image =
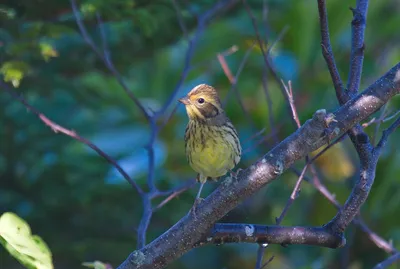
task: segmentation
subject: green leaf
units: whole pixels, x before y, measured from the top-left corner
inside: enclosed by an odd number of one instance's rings
[[[46,42],[42,42],[39,44],[41,53],[43,57],[46,62],[50,60],[50,58],[59,56],[58,55],[58,52],[54,49],[52,45]]]
[[[10,212],[5,212],[0,218],[0,242],[10,254],[18,260],[22,264],[28,268],[35,269],[53,269],[51,252],[46,244],[39,236],[31,234],[31,230],[28,224],[22,219],[15,214]]]
[[[20,61],[10,61],[3,63],[3,64],[0,68],[0,73],[4,75],[4,81],[6,82],[10,82],[12,83],[14,87],[18,87],[20,83],[20,82],[24,76],[29,70],[30,69],[28,64],[24,62]]]

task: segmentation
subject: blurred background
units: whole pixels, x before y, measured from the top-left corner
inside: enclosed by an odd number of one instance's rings
[[[239,167],[247,167],[295,130],[287,105],[277,82],[266,67],[251,20],[241,1],[233,2],[211,19],[200,34],[196,33],[197,18],[215,6],[215,1],[177,1],[181,10],[177,10],[170,0],[149,1],[135,0],[85,0],[77,2],[89,34],[101,49],[102,42],[95,12],[102,14],[103,27],[112,60],[129,87],[149,111],[158,111],[172,95],[182,75],[188,43],[179,23],[177,11],[186,26],[189,38],[197,36],[187,74],[165,115],[173,114],[155,140],[155,183],[162,191],[175,187],[196,176],[185,160],[183,137],[187,118],[183,105],[174,110],[178,98],[200,83],[207,83],[216,87],[222,99],[226,101],[226,111],[238,130],[245,153]],[[42,236],[52,252],[55,268],[82,268],[82,262],[100,260],[116,267],[136,248],[136,232],[142,213],[142,203],[137,193],[112,166],[87,146],[62,134],[56,134],[23,106],[4,92],[0,93],[0,213],[12,211],[27,221],[35,234]],[[148,169],[147,151],[144,147],[150,138],[150,127],[141,113],[80,34],[69,1],[33,0],[4,0],[0,5],[0,70],[3,80],[9,83],[35,107],[57,123],[82,135],[118,161],[134,180],[145,189]],[[317,1],[247,0],[257,22],[258,30],[279,77],[287,83],[291,79],[295,102],[302,124],[320,107],[333,112],[338,106],[328,70],[321,53]],[[276,256],[268,268],[370,268],[387,257],[387,253],[377,247],[358,226],[351,225],[346,232],[347,246],[338,250],[304,246],[270,246],[265,257]],[[398,248],[400,239],[400,196],[395,194],[400,191],[400,152],[397,148],[400,132],[391,136],[378,165],[375,182],[368,200],[362,208],[362,217],[371,229]],[[361,84],[362,90],[400,61],[399,41],[400,7],[398,0],[370,1],[366,29],[364,69]],[[228,214],[222,221],[272,225],[280,214],[298,177],[293,173],[288,172]],[[231,269],[254,268],[257,244],[232,244],[194,249],[167,267],[173,269],[221,268]],[[345,201],[357,177],[358,159],[350,140],[346,139],[317,160],[317,171],[322,181],[341,203]],[[332,45],[342,79],[346,81],[349,68],[352,14],[348,6],[355,6],[355,1],[327,1]],[[283,221],[282,225],[321,225],[328,222],[337,211],[312,185],[304,182],[299,196]],[[192,205],[198,185],[170,201],[153,215],[147,234],[147,242],[156,238],[185,215]],[[218,53],[222,54],[233,75],[245,63],[234,91],[217,58]],[[0,268],[23,268],[0,246]],[[371,124],[365,129],[373,138],[391,123],[387,121],[377,130],[377,124]],[[394,98],[386,107],[385,113],[389,116],[396,112],[400,102],[399,98]],[[206,184],[203,195],[208,195],[219,183]],[[262,79],[273,102],[270,110]],[[295,166],[301,170],[305,161],[299,161]],[[161,198],[153,201],[156,206]],[[163,118],[156,123],[162,125]]]

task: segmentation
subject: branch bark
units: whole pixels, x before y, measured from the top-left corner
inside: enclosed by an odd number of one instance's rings
[[[337,235],[331,233],[323,227],[304,227],[302,226],[288,227],[272,225],[271,226],[265,225],[241,224],[219,223],[215,224],[211,235],[203,238],[196,246],[203,246],[207,244],[217,244],[217,245],[229,243],[247,243],[270,244],[281,244],[285,245],[292,244],[311,245],[332,248],[337,248],[345,245],[346,241],[343,236]]]
[[[375,112],[393,97],[400,92],[400,62],[390,70],[390,71],[361,93],[336,110],[333,114],[337,122],[331,122],[327,129],[326,114],[324,110],[320,110],[315,113],[312,119],[307,121],[304,125],[274,148],[252,166],[240,172],[236,179],[226,178],[214,192],[198,205],[195,216],[189,213],[185,216],[166,232],[142,249],[132,252],[129,256],[119,267],[120,269],[143,268],[162,268],[191,249],[209,233],[215,222],[238,205],[242,201],[252,195],[264,186],[270,183],[298,160],[332,140],[339,137],[359,122]],[[351,214],[342,214],[339,219],[348,222],[348,218],[352,218]],[[336,222],[340,228],[341,221]]]

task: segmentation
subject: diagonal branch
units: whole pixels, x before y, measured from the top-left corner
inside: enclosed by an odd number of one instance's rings
[[[190,70],[191,61],[193,57],[195,48],[206,26],[209,21],[223,10],[230,8],[235,4],[236,4],[238,0],[220,0],[211,8],[199,17],[197,27],[193,36],[188,42],[188,48],[186,52],[184,66],[179,80],[173,91],[163,106],[157,114],[158,115],[163,116],[170,105],[174,101],[188,74]],[[174,7],[178,14],[178,19],[183,31],[186,31],[186,28],[180,14],[180,9],[175,0],[173,2]]]
[[[23,97],[15,92],[4,82],[0,81],[0,87],[11,96],[18,101],[24,105],[27,109],[38,117],[43,123],[51,128],[55,133],[59,132],[64,134],[86,145],[91,148],[108,162],[115,167],[120,174],[126,179],[139,194],[142,195],[143,191],[136,183],[123,169],[116,161],[91,142],[77,134],[75,131],[67,129],[63,127],[52,121],[41,112],[34,107],[29,104]]]
[[[400,253],[395,253],[387,259],[374,266],[373,269],[383,269],[387,268],[391,265],[396,263],[399,262],[400,258]]]
[[[327,128],[326,118],[330,118],[324,110],[317,111],[311,119],[304,123],[302,127],[279,144],[250,167],[238,173],[237,178],[233,179],[229,177],[222,182],[220,186],[197,206],[195,216],[190,213],[185,216],[166,232],[142,249],[134,251],[119,267],[120,269],[141,268],[150,268],[155,269],[162,268],[188,251],[208,233],[215,223],[244,200],[254,194],[261,188],[270,183],[286,170],[291,167],[294,162],[305,157],[306,155],[327,143],[328,138],[337,138],[347,131],[356,124],[378,110],[395,95],[400,93],[400,62],[390,70],[390,71],[361,93],[336,110],[333,115],[338,122],[331,122]],[[335,235],[341,236],[340,229],[334,229],[330,226],[323,227]],[[353,216],[349,214],[345,220],[352,220]]]
[[[75,0],[70,0],[71,5],[75,19],[81,34],[85,41],[92,49],[97,55],[104,63],[107,68],[117,80],[118,82],[130,98],[136,105],[148,121],[151,117],[138,99],[134,94],[129,88],[125,82],[121,74],[117,70],[111,60],[111,56],[107,49],[104,31],[101,24],[99,25],[102,38],[104,53],[97,47],[88,33],[78,10],[77,5]],[[101,22],[100,16],[98,16],[98,21]]]

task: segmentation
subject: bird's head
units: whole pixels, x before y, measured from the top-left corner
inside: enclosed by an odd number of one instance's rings
[[[205,120],[214,118],[224,112],[223,111],[222,106],[216,90],[211,86],[204,84],[200,84],[192,89],[188,94],[188,95],[178,100],[185,105],[187,113],[190,119],[193,120],[205,121]]]

